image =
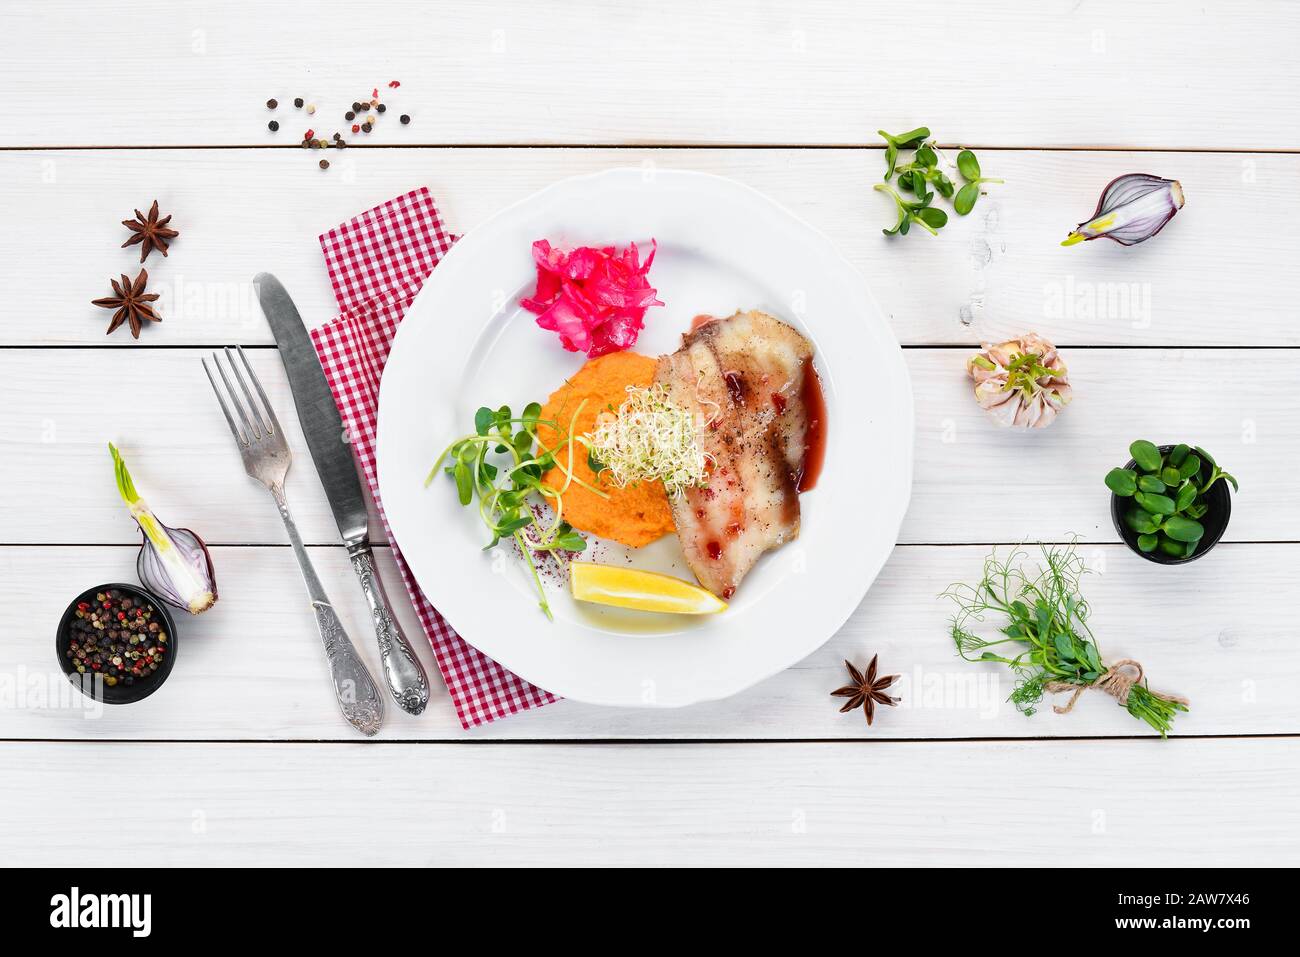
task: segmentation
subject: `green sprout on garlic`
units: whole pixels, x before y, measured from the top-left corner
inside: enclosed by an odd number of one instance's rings
[[[981,351],[967,359],[967,373],[975,383],[975,398],[999,425],[1015,428],[1041,428],[1051,424],[1072,398],[1066,365],[1053,344],[1036,333],[1029,333],[1000,343],[985,343]]]

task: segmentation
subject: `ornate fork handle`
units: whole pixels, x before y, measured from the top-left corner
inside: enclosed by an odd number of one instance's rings
[[[282,486],[272,486],[271,490],[287,531],[315,612],[319,631],[329,664],[339,706],[346,720],[364,734],[373,735],[379,731],[383,716],[383,700],[365,664],[360,658],[333,608],[313,566],[289,510]]]
[[[422,713],[429,701],[430,687],[427,674],[390,610],[381,581],[376,571],[371,550],[368,544],[364,543],[349,547],[349,555],[371,611],[386,679],[390,692],[403,710],[413,715]]]

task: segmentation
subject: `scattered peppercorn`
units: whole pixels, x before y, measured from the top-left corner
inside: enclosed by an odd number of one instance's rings
[[[381,114],[387,113],[387,105],[379,100],[379,88],[375,87],[368,100],[359,100],[351,103],[351,109],[345,111],[345,120],[351,125],[344,127],[354,133],[371,133]],[[343,149],[348,145],[341,133],[335,132],[329,140],[317,137],[314,129],[308,129],[304,134],[300,145],[305,149],[321,150],[330,148]],[[307,102],[304,97],[293,97],[293,106],[300,109],[304,108],[309,115],[316,113],[316,104]],[[279,131],[279,121],[271,120],[268,124],[268,129],[273,132]],[[404,114],[400,116],[400,123],[407,126],[411,120],[410,115]],[[272,99],[267,101],[268,109],[278,108],[278,100]],[[401,86],[395,79],[387,84],[391,90]],[[321,169],[328,169],[328,161],[319,160]],[[361,116],[373,110],[373,115]]]

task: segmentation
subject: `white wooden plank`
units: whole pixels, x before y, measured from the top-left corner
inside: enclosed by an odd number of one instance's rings
[[[182,233],[166,261],[155,253],[147,265],[165,323],[145,331],[141,344],[270,343],[250,279],[268,268],[282,277],[309,323],[321,323],[337,312],[316,237],[319,233],[386,199],[422,184],[431,187],[452,230],[463,234],[508,205],[563,177],[621,166],[697,169],[736,178],[761,190],[825,232],[863,273],[903,344],[969,343],[1019,334],[1031,326],[1059,343],[1134,345],[1300,345],[1300,279],[1292,265],[1300,258],[1300,234],[1274,225],[1300,219],[1300,197],[1278,184],[1300,180],[1300,155],[982,151],[984,169],[1008,182],[991,188],[971,217],[954,217],[941,236],[884,237],[880,230],[891,223],[892,204],[871,188],[883,171],[881,153],[862,150],[410,150],[345,151],[324,174],[316,166],[317,154],[298,151],[224,150],[0,153],[0,204],[15,222],[55,224],[52,228],[10,229],[0,238],[0,256],[37,296],[36,303],[0,329],[0,344],[135,345],[125,329],[106,339],[107,314],[89,301],[108,292],[108,278],[139,267],[136,253],[117,248],[128,234],[119,221],[156,197]],[[1058,245],[1069,229],[1091,214],[1103,185],[1121,173],[1146,170],[1181,180],[1188,204],[1156,241],[1129,249],[1104,241],[1065,250]]]
[[[1006,702],[1012,676],[1001,666],[966,663],[957,658],[946,629],[950,606],[936,597],[948,584],[977,577],[987,547],[899,547],[860,608],[826,646],[783,673],[726,701],[673,710],[599,708],[566,701],[464,733],[439,680],[427,714],[416,719],[391,709],[382,738],[454,741],[498,739],[850,739],[1131,736],[1152,733],[1102,694],[1087,695],[1067,717],[1043,711],[1027,719]],[[69,600],[83,589],[106,581],[134,581],[134,548],[0,548],[0,605],[19,610],[30,626],[12,630],[0,683],[1,737],[75,739],[352,740],[332,698],[315,628],[293,558],[286,548],[217,548],[215,557],[222,598],[214,610],[196,619],[181,616],[176,667],[163,689],[139,704],[88,712],[57,670],[52,629]],[[1087,579],[1084,593],[1094,605],[1093,626],[1104,655],[1141,659],[1154,687],[1188,696],[1194,710],[1177,718],[1175,732],[1183,735],[1300,733],[1300,712],[1293,691],[1300,681],[1300,652],[1293,625],[1277,611],[1299,598],[1292,572],[1300,552],[1298,545],[1223,545],[1204,561],[1178,570],[1152,566],[1116,546],[1089,547],[1083,554],[1097,573]],[[845,683],[844,658],[863,665],[877,652],[884,673],[901,673],[899,708],[883,710],[869,729],[860,713],[841,714],[829,692]],[[359,589],[341,548],[316,548],[312,554],[333,601],[372,667],[377,659]],[[432,660],[384,549],[379,560],[400,618],[433,673]]]
[[[907,5],[779,2],[544,5],[515,0],[490,4],[393,2],[363,13],[343,0],[320,0],[307,11],[242,0],[215,5],[139,0],[115,5],[112,16],[90,15],[77,2],[7,4],[0,14],[0,82],[6,90],[31,91],[29,111],[0,131],[0,145],[291,143],[307,118],[283,106],[277,114],[284,124],[278,138],[267,133],[265,101],[302,95],[322,107],[311,124],[333,130],[351,101],[394,78],[403,81],[393,106],[416,117],[408,128],[389,122],[373,138],[396,143],[856,143],[882,128],[901,131],[925,123],[953,142],[1016,145],[1112,144],[1160,147],[1300,147],[1300,123],[1290,97],[1299,82],[1293,50],[1300,12],[1286,2],[1147,3],[990,0],[973,16],[967,3],[929,2]]]
[[[1151,742],[865,745],[861,744],[485,747],[445,745],[166,745],[7,744],[0,747],[0,843],[10,866],[108,866],[121,864],[122,848],[91,841],[69,825],[84,804],[88,780],[97,800],[113,806],[149,808],[149,826],[132,832],[131,859],[135,865],[700,865],[992,865],[1293,866],[1300,862],[1297,744],[1293,739]]]
[[[1073,402],[1050,428],[1027,433],[1006,431],[990,422],[974,401],[963,369],[968,350],[908,350],[916,412],[916,452],[912,503],[899,540],[906,542],[1061,540],[1074,533],[1089,541],[1119,541],[1109,514],[1110,495],[1103,483],[1107,470],[1126,464],[1130,442],[1143,437],[1162,444],[1185,441],[1205,448],[1242,483],[1224,541],[1300,540],[1300,485],[1291,479],[1300,465],[1300,353],[1293,351],[1078,349],[1064,353],[1075,389]]]
[[[1125,462],[1130,441],[1144,436],[1156,441],[1190,440],[1210,450],[1242,483],[1225,541],[1300,541],[1300,487],[1291,479],[1300,465],[1300,353],[1294,350],[1137,350],[1081,349],[1066,352],[1077,399],[1052,428],[1027,435],[1003,431],[986,419],[971,397],[963,366],[965,349],[906,350],[916,402],[917,437],[912,504],[899,539],[910,544],[1058,539],[1074,532],[1092,542],[1119,541],[1110,521],[1104,472]],[[105,441],[117,440],[158,511],[221,543],[283,543],[284,531],[266,491],[245,476],[233,443],[199,364],[200,350],[40,350],[0,349],[0,381],[4,382],[7,412],[0,424],[0,478],[6,488],[23,490],[27,507],[10,511],[3,534],[7,543],[128,543],[137,534],[113,487]],[[289,473],[288,496],[307,541],[333,544],[338,533],[297,428],[287,427],[297,465]],[[293,417],[283,367],[272,349],[248,352],[283,419]]]
[[[0,446],[7,452],[0,467],[6,489],[24,489],[34,507],[15,510],[3,534],[11,543],[133,541],[139,536],[115,489],[106,442],[114,441],[121,449],[140,488],[160,515],[174,524],[190,526],[207,541],[288,543],[270,493],[245,475],[236,445],[199,361],[208,351],[185,349],[142,353],[130,350],[0,350],[0,375],[10,407],[0,426]],[[284,369],[276,351],[261,349],[246,354],[285,425],[295,464],[289,471],[285,489],[300,530],[307,542],[337,543],[338,532],[295,417]]]

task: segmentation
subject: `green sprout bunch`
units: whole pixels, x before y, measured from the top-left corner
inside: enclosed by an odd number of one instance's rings
[[[881,230],[887,235],[907,234],[914,223],[934,236],[949,220],[944,210],[932,204],[936,195],[952,201],[954,210],[963,217],[972,211],[981,192],[981,184],[1005,182],[1001,179],[983,177],[976,154],[965,148],[957,156],[956,170],[965,182],[959,190],[940,164],[941,156],[927,126],[900,134],[890,134],[882,130],[877,132],[886,142],[886,171],[883,183],[876,184],[873,189],[887,194],[894,200],[898,219],[894,227]],[[910,149],[915,151],[909,162],[899,165],[901,152]],[[897,174],[897,191],[889,185]],[[909,200],[902,193],[910,193],[914,198]]]
[[[941,594],[957,606],[949,630],[960,657],[970,661],[999,662],[1011,668],[1018,681],[1008,699],[1022,714],[1033,716],[1045,693],[1096,687],[1115,696],[1133,717],[1143,720],[1165,737],[1176,713],[1189,710],[1183,699],[1151,691],[1143,681],[1125,682],[1126,695],[1118,695],[1119,678],[1105,662],[1088,624],[1091,609],[1080,592],[1080,578],[1089,572],[1075,545],[1041,545],[1042,563],[1038,566],[1026,564],[1027,552],[1016,549],[1004,559],[995,552],[986,558],[980,579],[974,584],[956,583]],[[1000,626],[992,636],[982,637],[975,632],[991,615]]]

